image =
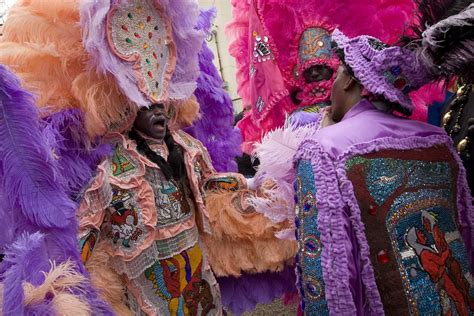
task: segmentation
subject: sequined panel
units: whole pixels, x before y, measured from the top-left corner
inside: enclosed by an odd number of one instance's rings
[[[170,63],[170,44],[168,38],[168,27],[165,19],[155,7],[145,0],[140,1],[136,0],[115,6],[113,10],[109,13],[108,20],[109,26],[108,30],[113,43],[113,48],[119,57],[129,61],[133,61],[137,62],[140,78],[144,85],[141,89],[153,102],[158,102],[163,96],[164,87],[163,86],[165,76]]]
[[[152,305],[153,309],[158,311],[158,315],[217,315],[220,307],[218,300],[219,294],[212,285],[216,283],[215,279],[211,271],[205,268],[204,259],[201,250],[197,244],[195,246],[178,254],[168,259],[158,260],[151,266],[145,270],[143,274],[133,281],[140,289],[145,302]]]
[[[298,49],[299,57],[302,64],[312,59],[324,57],[325,58],[332,58],[331,40],[330,35],[326,29],[322,28],[307,28],[303,33],[301,37]]]
[[[472,315],[474,311],[474,289],[465,247],[458,230],[456,202],[457,165],[444,148],[438,147],[422,151],[390,151],[353,158],[347,165],[347,174],[354,187],[371,252],[370,256],[375,272],[376,281],[386,312],[391,314],[432,315]]]
[[[295,184],[296,194],[295,199],[297,206],[297,216],[295,220],[297,231],[297,236],[299,247],[297,258],[297,268],[299,276],[298,285],[302,299],[302,306],[305,315],[326,315],[329,313],[324,293],[324,283],[322,275],[321,258],[322,245],[320,239],[317,222],[318,218],[318,211],[316,207],[316,191],[312,166],[310,161],[302,160],[298,163],[297,170],[297,179]]]

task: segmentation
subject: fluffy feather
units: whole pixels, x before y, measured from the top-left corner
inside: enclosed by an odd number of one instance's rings
[[[200,75],[197,82],[198,85],[195,94],[196,98],[200,105],[200,119],[193,124],[193,127],[186,131],[201,141],[208,150],[211,156],[215,169],[220,172],[231,171],[237,171],[237,166],[234,158],[240,154],[240,145],[241,141],[240,132],[233,128],[233,105],[229,95],[222,87],[222,81],[216,68],[213,63],[214,55],[204,41],[199,56]],[[215,14],[215,9],[206,10],[202,10],[199,18],[197,27],[208,32]]]
[[[240,276],[242,272],[257,273],[268,271],[281,271],[287,263],[291,262],[297,250],[296,242],[287,240],[283,241],[275,238],[275,233],[289,227],[289,222],[273,223],[262,215],[252,210],[240,210],[233,201],[252,193],[244,190],[234,192],[207,192],[206,197],[206,204],[209,214],[212,235],[204,234],[201,237],[206,245],[206,251],[208,255],[210,264],[216,276]]]
[[[292,223],[294,216],[294,192],[293,185],[296,176],[293,165],[293,158],[301,142],[305,139],[310,137],[317,131],[318,126],[315,122],[301,127],[291,126],[284,128],[279,128],[271,132],[265,136],[261,144],[256,146],[256,155],[260,161],[260,165],[257,173],[255,176],[255,185],[261,187],[264,196],[253,196],[247,199],[257,212],[261,213],[275,223],[288,220]]]
[[[16,241],[6,250],[3,265],[10,267],[2,274],[3,282],[3,307],[2,312],[6,315],[23,315],[25,310],[24,301],[25,297],[22,284],[24,280],[38,284],[42,283],[43,279],[40,273],[42,267],[47,269],[47,261],[44,240],[44,236],[40,233],[20,235]],[[40,279],[31,279],[32,277],[37,278],[39,275]],[[30,275],[31,272],[36,273],[36,275]]]
[[[50,149],[41,141],[42,137],[38,119],[38,113],[31,95],[20,89],[20,82],[4,67],[0,65],[0,137],[2,141],[0,145],[0,160],[3,172],[1,186],[2,190],[9,199],[9,207],[14,208],[18,206],[26,217],[30,218],[36,225],[46,228],[65,227],[71,224],[74,214],[66,211],[76,208],[74,204],[68,199],[59,194],[62,190],[57,181],[57,172],[51,163],[53,159]]]
[[[132,315],[132,313],[125,303],[125,294],[126,290],[122,279],[108,264],[110,256],[108,254],[105,250],[103,241],[99,241],[91,257],[86,264],[87,271],[89,272],[92,284],[99,290],[99,295],[113,308],[115,313],[122,316]]]
[[[111,153],[111,147],[105,144],[99,145],[89,139],[84,126],[84,117],[80,110],[76,109],[59,111],[46,117],[42,121],[43,134],[50,147],[57,162],[58,168],[61,175],[58,180],[64,182],[63,186],[66,190],[68,196],[75,197],[92,177],[95,170],[99,162],[107,155]]]
[[[301,34],[307,27],[316,25],[337,26],[350,37],[365,34],[374,36],[390,44],[395,43],[405,30],[407,24],[413,20],[414,3],[410,0],[365,0],[355,1],[343,0],[339,1],[315,0],[308,1],[290,0],[286,1],[274,0],[261,1],[239,0],[233,0],[233,20],[229,25],[227,30],[232,40],[229,50],[230,54],[236,59],[237,71],[238,93],[242,98],[245,106],[250,105],[250,81],[248,69],[250,65],[249,52],[249,38],[251,33],[248,14],[251,2],[256,4],[267,28],[276,45],[276,60],[287,82],[293,75],[293,70],[298,58],[298,44]],[[244,140],[243,149],[248,153],[253,152],[255,143],[261,140],[264,135],[275,128],[283,125],[286,114],[294,110],[295,106],[288,97],[282,99],[279,104],[273,107],[271,115],[267,116],[266,120],[258,124],[251,119],[251,115],[246,116],[238,125],[242,132]],[[285,22],[285,27],[281,27],[282,18]],[[354,12],[364,12],[364,14],[354,14]]]
[[[440,21],[436,24],[428,28],[423,34],[422,48],[420,50],[420,56],[432,72],[434,78],[439,79],[449,79],[449,77],[455,75],[461,77],[467,82],[474,82],[474,73],[472,70],[472,65],[474,61],[474,4],[470,4],[464,11]]]

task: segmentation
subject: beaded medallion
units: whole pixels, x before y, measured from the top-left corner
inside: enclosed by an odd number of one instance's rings
[[[325,287],[323,279],[321,261],[322,244],[320,240],[320,233],[318,229],[318,211],[316,205],[316,190],[313,170],[311,162],[307,160],[302,160],[298,162],[297,171],[297,179],[295,185],[296,194],[295,199],[297,206],[297,216],[295,220],[297,231],[296,233],[299,246],[296,262],[299,277],[298,281],[298,285],[301,297],[301,304],[305,315],[328,315],[329,312],[325,298]]]
[[[109,43],[114,53],[119,57],[127,61],[134,62],[134,67],[140,90],[144,93],[151,102],[161,102],[167,100],[167,77],[170,77],[174,69],[176,52],[171,33],[171,26],[161,10],[157,7],[145,0],[135,0],[133,1],[121,1],[117,4],[113,6],[107,17]]]
[[[313,27],[311,28],[307,28],[302,34],[298,48],[298,53],[300,61],[303,64],[315,58],[331,58],[333,53],[331,47],[331,38],[329,32],[323,28],[319,28]]]
[[[457,165],[445,147],[434,147],[420,151],[393,151],[389,150],[353,158],[346,163],[348,177],[352,183],[358,201],[365,230],[366,239],[370,248],[370,257],[374,270],[377,285],[386,313],[404,315],[471,315],[474,311],[474,289],[465,247],[459,232],[457,222]]]

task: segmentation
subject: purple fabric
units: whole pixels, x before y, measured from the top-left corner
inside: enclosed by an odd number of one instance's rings
[[[427,70],[418,60],[416,53],[414,51],[396,46],[388,47],[377,39],[373,37],[364,35],[350,39],[337,29],[333,33],[332,38],[344,54],[344,61],[352,70],[355,76],[367,90],[375,95],[382,95],[389,101],[399,104],[411,113],[413,109],[413,105],[408,95],[409,92],[417,89],[429,82]],[[378,42],[386,47],[374,47],[373,42]]]
[[[294,161],[301,159],[311,159],[315,174],[317,193],[316,199],[319,213],[318,224],[321,231],[321,240],[324,245],[322,255],[323,276],[326,286],[326,297],[331,314],[344,315],[353,315],[357,314],[372,315],[383,314],[383,308],[377,288],[369,255],[369,247],[366,239],[358,205],[353,192],[353,187],[346,175],[346,161],[352,157],[385,149],[396,149],[400,150],[431,147],[437,144],[452,146],[451,140],[441,129],[424,123],[412,121],[381,112],[374,107],[369,101],[363,100],[349,111],[340,123],[322,129],[314,138],[303,141]],[[464,170],[456,154],[452,151],[460,166],[458,177],[458,202],[459,220],[463,228],[463,237],[472,260],[472,240],[474,224],[474,216]],[[357,254],[352,251],[355,244],[359,246]]]
[[[196,98],[200,105],[200,110],[201,118],[194,123],[192,127],[186,130],[190,134],[202,142],[209,152],[215,168],[218,172],[224,172],[237,171],[237,164],[234,158],[240,155],[241,134],[239,130],[233,127],[233,105],[229,95],[222,87],[222,81],[217,70],[212,61],[214,57],[212,52],[204,41],[199,56],[200,75],[197,82],[198,85],[195,94]],[[197,27],[208,32],[215,13],[214,9],[201,12]]]
[[[69,177],[68,173],[63,174],[50,147],[51,140],[47,140],[41,128],[38,118],[38,111],[30,94],[21,89],[18,79],[4,67],[0,65],[0,139],[0,180],[0,197],[2,197],[2,211],[9,214],[1,217],[7,219],[13,219],[10,225],[12,235],[9,239],[10,243],[1,247],[6,249],[5,261],[0,265],[1,276],[6,285],[3,300],[5,304],[3,312],[8,315],[11,310],[15,315],[23,302],[19,301],[23,294],[22,282],[27,281],[35,285],[42,283],[43,273],[50,270],[50,260],[59,263],[72,259],[80,273],[85,273],[77,246],[77,229],[76,210],[77,206],[68,196],[62,177]],[[87,283],[87,287],[81,294],[85,293],[93,311],[100,314],[111,314],[111,310],[100,300],[91,285]],[[40,238],[37,232],[45,236]]]
[[[298,127],[306,125],[312,123],[317,122],[320,118],[320,114],[318,113],[314,113],[302,111],[298,111],[289,116],[289,124]]]
[[[281,297],[285,294],[296,294],[297,290],[295,284],[296,281],[295,276],[294,267],[286,267],[282,272],[270,272],[255,274],[243,274],[240,278],[230,277],[225,277],[217,278],[220,287],[223,306],[237,316],[249,311],[253,311],[257,304],[267,304]]]

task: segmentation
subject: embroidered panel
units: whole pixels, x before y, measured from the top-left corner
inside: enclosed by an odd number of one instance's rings
[[[137,278],[141,274],[149,267],[154,264],[156,260],[165,259],[172,257],[186,249],[193,247],[198,241],[199,236],[197,227],[193,226],[192,228],[183,231],[168,239],[154,241],[151,245],[140,253],[140,254],[129,261],[125,261],[120,257],[113,257],[111,260],[111,265],[118,274],[125,274],[131,279]]]
[[[112,192],[113,194],[112,201],[107,213],[106,218],[102,227],[102,234],[111,241],[115,248],[119,248],[125,251],[130,252],[147,236],[146,229],[143,223],[143,216],[142,211],[138,206],[136,194],[131,190],[124,190],[116,186],[112,186]]]
[[[297,176],[295,186],[296,195],[295,200],[297,206],[295,223],[297,228],[296,235],[299,244],[299,248],[296,260],[297,264],[297,269],[299,276],[298,285],[302,300],[301,304],[305,315],[328,315],[329,313],[325,296],[325,288],[322,271],[321,260],[322,244],[320,240],[320,233],[318,230],[318,211],[316,205],[316,192],[313,169],[310,161],[306,160],[302,160],[298,162],[297,171]]]
[[[195,246],[176,255],[168,259],[158,260],[133,282],[139,287],[145,302],[152,305],[153,309],[157,310],[159,315],[217,315],[220,308],[218,288],[212,285],[217,284],[211,271],[205,268],[203,255],[198,245]]]
[[[107,19],[109,27],[107,28],[109,39],[109,43],[112,49],[117,56],[125,60],[135,62],[136,75],[139,82],[139,89],[153,102],[158,102],[165,99],[165,94],[166,90],[164,82],[168,72],[174,67],[174,46],[169,37],[169,26],[167,21],[158,8],[154,6],[147,1],[132,1],[129,3],[122,1],[122,3],[113,6],[113,9],[109,13]]]
[[[92,255],[92,253],[97,242],[99,236],[99,232],[98,231],[93,229],[85,236],[79,241],[79,249],[81,254],[81,258],[83,263],[86,263]]]
[[[227,191],[236,191],[240,189],[240,183],[237,178],[236,178],[232,176],[215,176],[217,177],[212,177],[205,182],[204,186],[205,190],[216,191],[222,190]]]
[[[187,183],[177,183],[173,180],[167,180],[159,169],[150,168],[146,168],[145,178],[152,187],[154,192],[157,215],[157,227],[163,227],[176,224],[188,220],[193,215],[194,209],[194,205],[191,198],[192,194]]]
[[[374,269],[377,285],[386,313],[405,315],[471,315],[474,311],[474,289],[465,247],[457,226],[457,206],[456,202],[457,166],[445,148],[436,147],[421,151],[386,151],[353,158],[347,162],[347,174],[353,185],[370,249],[370,258]]]
[[[120,178],[128,176],[137,168],[138,164],[126,151],[121,143],[120,139],[119,142],[115,142],[115,148],[111,163],[112,175]]]

